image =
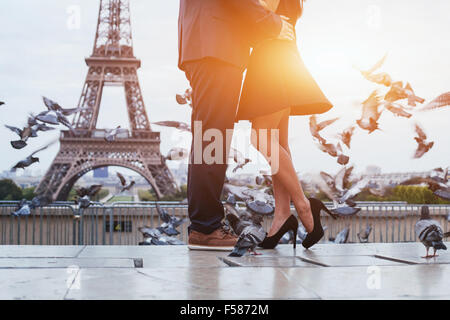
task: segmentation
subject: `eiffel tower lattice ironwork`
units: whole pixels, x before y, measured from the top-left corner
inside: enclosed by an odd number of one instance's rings
[[[160,134],[151,130],[150,123],[145,108],[136,70],[141,67],[141,61],[134,56],[132,38],[129,0],[100,0],[100,8],[93,52],[86,62],[89,69],[78,106],[83,109],[73,119],[74,132],[62,131],[60,139],[60,149],[52,164],[36,190],[37,193],[51,196],[53,200],[66,200],[75,182],[86,173],[97,168],[108,166],[118,166],[130,169],[138,173],[146,179],[159,197],[176,192],[178,187],[160,152]],[[129,135],[118,137],[114,142],[106,142],[104,138],[107,130],[97,129],[97,123],[103,90],[106,85],[124,86],[130,129]]]

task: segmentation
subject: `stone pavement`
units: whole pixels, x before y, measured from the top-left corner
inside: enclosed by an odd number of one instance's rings
[[[0,246],[0,299],[188,299],[371,299],[450,299],[450,252],[440,251],[440,257],[427,260],[420,258],[426,251],[421,243],[398,243],[394,244],[322,244],[305,251],[300,245],[295,252],[289,245],[278,246],[276,250],[259,250],[262,255],[231,258],[224,252],[210,252],[190,251],[184,246],[64,246]]]

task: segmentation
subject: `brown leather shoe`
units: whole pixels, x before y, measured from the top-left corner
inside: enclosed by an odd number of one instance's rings
[[[192,250],[200,250],[223,251],[232,251],[236,243],[238,238],[227,230],[222,227],[218,229],[212,233],[207,235],[196,231],[191,231],[189,235],[188,244],[188,248]]]

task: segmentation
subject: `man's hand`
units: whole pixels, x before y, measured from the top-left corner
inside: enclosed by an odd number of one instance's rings
[[[294,41],[295,39],[295,32],[294,28],[292,24],[287,21],[290,19],[284,16],[281,16],[282,22],[282,26],[281,31],[277,39],[281,40]]]

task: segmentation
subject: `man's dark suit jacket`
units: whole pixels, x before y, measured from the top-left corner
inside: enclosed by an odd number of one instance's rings
[[[258,0],[180,0],[179,25],[179,66],[183,71],[185,62],[211,57],[227,62],[244,69],[248,61],[251,45],[261,40],[277,37],[281,30],[281,20],[279,16],[265,9],[260,5]]]

